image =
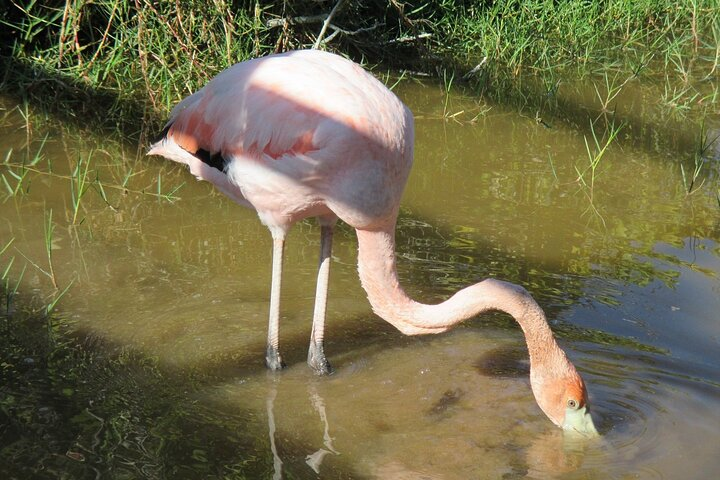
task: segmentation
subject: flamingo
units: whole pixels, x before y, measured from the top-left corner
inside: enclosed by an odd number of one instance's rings
[[[208,181],[236,203],[254,209],[272,234],[273,249],[266,361],[267,368],[278,370],[285,367],[278,348],[283,249],[287,232],[296,221],[317,216],[321,229],[320,258],[308,359],[308,365],[320,375],[332,372],[323,347],[333,228],[339,218],[357,231],[359,277],[374,312],[406,335],[438,334],[467,319],[492,309],[507,312],[518,322],[525,336],[531,364],[530,384],[539,407],[553,423],[565,429],[588,433],[596,433],[589,411],[587,389],[576,369],[556,342],[542,309],[523,287],[490,278],[461,290],[439,305],[427,305],[411,300],[400,285],[396,268],[394,235],[400,200],[413,162],[414,120],[411,112],[391,91],[357,64],[334,54],[313,49],[272,55],[239,63],[220,73],[200,90],[184,99],[174,108],[158,142],[147,152],[187,165],[191,173],[200,180]]]

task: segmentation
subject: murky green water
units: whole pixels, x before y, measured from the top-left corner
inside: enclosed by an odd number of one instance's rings
[[[0,392],[0,472],[6,478],[599,478],[707,478],[720,470],[720,206],[717,201],[719,148],[708,150],[695,192],[687,195],[679,164],[692,168],[691,154],[677,147],[696,135],[672,124],[655,132],[658,142],[630,124],[601,160],[591,188],[577,179],[589,166],[585,137],[593,148],[588,122],[535,119],[496,107],[470,122],[485,107],[471,98],[452,97],[447,104],[439,87],[405,84],[398,93],[417,114],[416,162],[403,202],[398,234],[401,280],[415,298],[436,302],[462,287],[492,275],[525,285],[545,308],[562,345],[586,380],[602,440],[583,443],[566,437],[543,416],[530,393],[522,335],[512,320],[502,315],[482,316],[445,335],[407,338],[373,315],[357,280],[355,233],[342,226],[335,239],[326,350],[337,373],[328,378],[315,378],[306,366],[320,230],[312,223],[297,224],[287,243],[280,346],[289,369],[270,375],[263,366],[270,278],[271,238],[252,212],[238,207],[173,164],[136,156],[137,148],[66,126],[28,123],[6,102],[0,147],[11,164],[31,162],[47,134],[40,161],[28,171],[17,194],[10,195],[24,171],[7,163],[0,168],[8,183],[0,191],[0,249],[14,239],[0,258],[11,291],[18,282],[18,294],[1,310],[4,333],[19,354],[3,359]],[[56,307],[50,329],[56,339],[75,339],[71,349],[28,346],[27,337],[48,335],[42,314],[27,314],[29,304],[39,309],[54,297],[42,227],[52,209],[53,268],[60,291],[74,282]],[[87,188],[75,215],[74,201],[81,190],[75,165],[91,157]],[[163,197],[180,185],[175,202]]]

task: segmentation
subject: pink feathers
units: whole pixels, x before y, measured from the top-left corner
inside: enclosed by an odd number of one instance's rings
[[[383,84],[355,64],[338,56],[318,51],[299,51],[242,62],[224,71],[199,91],[183,100],[174,108],[167,126],[165,138],[153,146],[151,152],[189,165],[197,177],[211,182],[242,205],[252,204],[268,227],[287,229],[293,222],[309,216],[335,215],[355,227],[366,227],[394,218],[412,161],[412,114]],[[222,169],[227,178],[220,177],[197,161]],[[224,161],[208,161],[218,154]]]

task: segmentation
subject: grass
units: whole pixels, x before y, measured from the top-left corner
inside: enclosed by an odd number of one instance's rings
[[[443,73],[443,80],[445,96],[445,99],[443,107],[443,116],[446,120],[452,116],[457,116],[457,115],[450,113],[449,106],[454,78],[454,72],[449,73],[445,70]]]
[[[56,179],[69,201],[65,210],[48,208],[42,221],[46,262],[28,259],[20,271],[15,256],[7,258],[1,277],[7,318],[30,263],[46,276],[54,289],[30,324],[47,330],[48,345],[44,345],[42,368],[22,369],[21,361],[38,356],[34,349],[13,344],[18,335],[1,335],[3,365],[0,374],[8,372],[14,383],[4,383],[0,410],[19,439],[30,438],[28,449],[44,450],[25,463],[12,459],[31,478],[39,458],[81,476],[78,465],[102,465],[135,473],[129,465],[153,466],[174,461],[164,456],[178,437],[188,445],[188,453],[212,443],[196,432],[209,431],[202,422],[182,436],[169,428],[198,416],[172,409],[161,394],[166,380],[153,366],[136,359],[119,359],[118,365],[79,356],[88,350],[58,331],[57,306],[77,282],[52,255],[57,231],[92,232],[92,214],[100,210],[91,202],[102,200],[101,208],[115,210],[124,195],[173,202],[184,184],[168,179],[163,170],[154,175],[141,175],[157,168],[118,158],[102,164],[103,152],[94,150],[71,157],[69,168],[53,164],[43,154],[47,137],[24,158],[9,148],[1,171],[3,197],[25,202],[31,187],[41,187],[38,177]],[[224,66],[248,56],[308,44],[317,25],[290,25],[281,34],[267,27],[267,19],[279,18],[271,6],[234,9],[219,1],[210,12],[198,2],[183,3],[175,16],[163,2],[100,0],[93,3],[23,3],[28,18],[10,23],[20,40],[12,44],[11,59],[42,74],[5,80],[7,85],[14,80],[27,94],[74,101],[63,106],[67,114],[85,123],[86,99],[110,92],[107,101],[100,102],[103,120],[125,128],[133,138],[142,138],[138,124],[156,122],[178,98],[193,90]],[[446,94],[442,107],[443,118],[456,121],[464,111],[453,113],[450,94],[470,84],[479,91],[508,91],[516,87],[526,103],[544,104],[561,95],[565,73],[592,74],[597,111],[606,120],[632,78],[651,77],[667,67],[665,107],[680,115],[691,115],[703,98],[709,111],[716,105],[717,92],[702,93],[694,82],[699,78],[712,78],[718,71],[717,29],[703,24],[704,3],[692,2],[690,11],[681,5],[665,14],[681,16],[690,13],[689,19],[666,19],[652,9],[629,19],[596,9],[589,11],[618,25],[582,25],[580,6],[552,2],[558,11],[556,19],[533,2],[495,4],[470,14],[484,15],[493,31],[491,48],[482,48],[481,27],[457,17],[458,22],[448,20],[464,8],[459,2],[430,2],[417,6],[408,1],[406,9],[411,25],[391,34],[378,35],[378,42],[391,36],[433,33],[423,48],[449,57],[459,65],[479,66],[471,78],[463,81],[454,68],[441,69]],[[618,140],[621,128],[612,123],[603,132],[595,119],[585,136],[586,158],[575,167],[577,183],[590,200],[590,208],[601,217],[592,202],[607,153]],[[705,160],[715,139],[709,138],[702,124],[693,168],[680,165],[685,189],[689,195],[702,188]],[[30,425],[27,420],[38,412],[39,398],[53,398],[67,415],[49,425]],[[526,74],[542,85],[542,94],[528,101]],[[32,137],[32,110],[26,101],[18,110],[25,118],[27,136]],[[340,32],[327,46],[344,48],[338,41],[359,42],[361,38]],[[666,52],[662,39],[685,25],[693,26],[683,36],[673,36]],[[156,389],[137,388],[138,372],[145,372]],[[48,375],[32,385],[44,395],[18,384],[33,375]],[[0,256],[12,251],[17,244],[13,238],[0,246]],[[595,70],[598,63],[627,54],[622,63],[607,61],[603,70]],[[114,411],[107,396],[129,407],[121,412]],[[140,391],[151,392],[141,401],[126,402]],[[447,45],[439,42],[446,21],[448,29]],[[619,46],[606,46],[608,36],[621,39]],[[533,106],[539,124],[552,129]],[[195,405],[179,393],[178,405]],[[119,378],[127,380],[122,385],[98,380]],[[67,95],[87,89],[92,97]],[[558,183],[558,173],[550,155],[552,175]],[[66,447],[54,452],[50,439]],[[6,320],[7,333],[19,325]],[[478,42],[476,47],[457,48],[470,41]],[[93,452],[80,449],[79,444],[93,445]],[[124,370],[127,365],[139,364],[138,370]],[[145,458],[149,451],[162,458]]]
[[[79,2],[25,0],[14,2],[0,18],[0,56],[7,67],[2,83],[3,88],[23,98],[18,110],[25,120],[28,143],[32,129],[30,103],[54,104],[57,112],[75,121],[87,123],[87,116],[144,144],[148,131],[157,130],[165,115],[178,99],[197,89],[218,72],[237,61],[277,51],[322,44],[324,48],[344,51],[359,59],[432,72],[442,80],[446,94],[441,116],[458,122],[466,110],[453,111],[450,92],[466,88],[501,102],[517,102],[521,109],[531,110],[539,124],[552,129],[548,110],[566,88],[561,78],[591,76],[598,115],[617,117],[618,98],[634,78],[663,84],[657,105],[666,112],[682,118],[702,119],[718,110],[719,93],[716,80],[720,72],[720,0],[693,0],[679,4],[669,0],[558,2],[512,0],[494,3],[449,1],[405,2],[402,8],[395,2],[243,2],[153,2],[149,0],[102,0]],[[36,177],[47,176],[68,181],[70,196],[67,223],[76,227],[85,224],[87,196],[91,189],[112,210],[120,195],[135,194],[172,202],[184,184],[168,184],[159,171],[153,183],[138,185],[139,172],[133,162],[100,167],[96,151],[78,155],[69,172],[58,170],[43,156],[46,138],[21,160],[9,149],[3,160],[0,184],[5,199],[23,197]],[[576,166],[577,182],[592,201],[602,159],[609,145],[618,139],[619,128],[611,126],[600,137],[592,120],[586,139],[587,165]],[[709,147],[700,147],[691,167],[680,164],[683,186],[689,195],[701,187],[704,156]],[[56,292],[60,290],[52,263],[52,246],[46,246],[48,267],[41,269],[50,279]],[[50,209],[45,222],[46,243],[55,229]],[[490,108],[485,106],[470,123]]]
[[[53,311],[58,303],[75,283],[75,278],[68,283],[64,289],[53,296],[48,304],[44,306],[44,311],[48,319],[48,330],[51,331],[50,315]]]
[[[617,127],[612,123],[609,124],[606,132],[604,138],[599,138],[595,130],[595,123],[591,121],[590,126],[593,143],[593,147],[590,146],[587,136],[584,137],[585,146],[588,159],[588,165],[582,170],[576,166],[575,168],[578,175],[577,181],[590,192],[590,199],[594,190],[595,181],[598,175],[598,169],[602,159],[622,128],[622,126]]]
[[[458,6],[453,1],[442,2],[448,7],[440,21],[448,30],[447,43],[451,50],[463,50],[467,56],[488,56],[488,63],[502,65],[510,71],[518,73],[527,68],[538,70],[603,61],[621,51],[632,59],[636,51],[646,58],[648,52],[663,54],[669,63],[676,53],[698,53],[705,47],[713,44],[706,34],[718,26],[718,2],[714,0],[689,2],[684,4],[661,0],[598,2],[552,2],[532,1],[526,2],[518,1],[494,2],[490,7],[471,4]]]
[[[548,119],[552,113],[552,99],[576,79],[587,77],[594,83],[598,113],[610,111],[629,82],[634,79],[658,85],[661,93],[648,98],[650,107],[657,110],[658,115],[672,115],[696,122],[718,111],[718,69],[720,29],[720,2],[716,0],[698,1],[681,4],[660,0],[630,1],[620,0],[612,2],[569,2],[513,1],[495,2],[491,5],[464,4],[448,1],[438,20],[446,34],[434,48],[474,72],[469,81],[476,91],[499,103],[511,103],[527,113],[539,111],[538,117]]]
[[[243,9],[236,10],[225,2],[152,2],[148,0],[101,0],[94,2],[15,2],[2,21],[5,29],[3,55],[10,64],[16,66],[13,79],[6,77],[6,83],[20,84],[39,94],[59,99],[79,98],[69,106],[76,111],[83,111],[80,92],[87,89],[99,92],[104,97],[100,108],[110,110],[110,122],[118,122],[130,113],[141,120],[150,114],[143,106],[147,98],[153,111],[167,111],[177,98],[195,90],[222,69],[253,54],[268,53],[269,47],[261,45],[263,34],[255,30],[262,25],[254,19],[254,13]]]
[[[551,129],[547,108],[561,95],[565,86],[560,78],[589,75],[593,80],[597,113],[617,115],[617,101],[631,80],[641,78],[663,84],[658,106],[676,116],[701,119],[717,110],[720,54],[720,0],[695,0],[679,3],[668,0],[557,2],[511,0],[491,3],[450,0],[394,2],[241,2],[234,4],[224,1],[154,2],[150,0],[102,0],[79,2],[25,0],[14,2],[0,18],[0,56],[7,67],[2,83],[4,90],[16,92],[24,100],[18,110],[25,119],[27,136],[32,130],[29,103],[55,104],[58,112],[79,122],[87,122],[86,113],[144,144],[147,130],[154,131],[178,99],[197,89],[218,72],[237,61],[277,51],[322,44],[324,48],[344,51],[360,59],[433,72],[443,80],[446,94],[441,116],[457,121],[465,111],[453,112],[449,93],[465,87],[502,102],[517,100],[523,109],[531,110],[540,124]],[[5,198],[19,198],[29,191],[33,177],[46,176],[68,180],[70,192],[69,225],[83,225],[88,191],[93,190],[111,210],[119,195],[136,194],[173,202],[183,185],[168,185],[160,172],[151,185],[137,185],[138,172],[132,164],[100,168],[94,152],[80,155],[68,173],[58,172],[42,155],[47,136],[31,154],[20,160],[9,149],[4,159],[0,182]],[[601,140],[592,121],[586,139],[587,165],[576,168],[578,182],[591,198],[603,155],[620,131],[611,126]],[[692,167],[680,166],[684,187],[689,194],[702,186],[703,153],[699,153]],[[58,291],[49,251],[49,276]],[[52,234],[52,215],[45,232]]]
[[[180,198],[176,195],[185,184],[184,182],[170,187],[168,191],[163,191],[162,173],[157,173],[156,184],[132,187],[133,180],[141,173],[134,170],[134,166],[119,160],[101,166],[97,158],[98,152],[91,150],[86,153],[78,154],[76,162],[72,166],[69,174],[64,174],[54,169],[50,158],[45,158],[41,153],[45,146],[48,137],[45,135],[31,161],[18,160],[12,148],[7,150],[2,164],[6,173],[0,173],[6,193],[6,197],[17,197],[27,193],[30,184],[31,174],[65,180],[69,183],[71,207],[69,214],[70,224],[82,224],[80,216],[83,200],[90,189],[93,189],[109,208],[114,208],[108,194],[109,191],[115,191],[123,195],[131,194],[154,197],[171,202]],[[113,180],[102,180],[101,171],[109,176]]]
[[[91,185],[88,181],[89,175],[88,175],[93,153],[92,150],[87,156],[79,155],[75,166],[72,172],[70,184],[71,190],[72,212],[72,224],[77,225],[78,215],[83,197]],[[98,190],[104,194],[104,187]]]
[[[10,282],[9,271],[11,267],[13,262],[11,261],[8,265],[3,274],[4,288],[5,288],[6,296],[5,308],[6,314],[10,314],[12,302],[17,293],[25,274],[26,270],[26,265],[24,265],[13,287],[10,289]]]
[[[44,224],[44,243],[48,264],[48,272],[42,271],[51,279],[53,286],[56,290],[59,288],[53,264],[53,256],[52,254],[55,225],[52,219],[52,210],[51,208],[47,214],[46,213]]]
[[[588,164],[582,169],[576,165],[575,170],[577,174],[577,180],[589,201],[589,205],[586,212],[591,211],[599,218],[604,226],[607,224],[595,205],[594,199],[595,185],[600,173],[600,169],[601,162],[611,145],[617,138],[623,127],[622,125],[618,126],[611,120],[606,123],[606,128],[602,137],[599,137],[595,127],[598,120],[590,122],[590,128],[592,139],[592,147],[586,135],[584,139],[588,161]]]
[[[604,88],[598,88],[597,84],[594,84],[594,89],[601,106],[601,113],[610,113],[610,105],[617,97],[623,89],[626,84],[633,78],[628,76],[623,82],[618,82],[618,74],[616,73],[611,80],[608,72],[605,72],[603,76],[604,80]]]
[[[24,276],[26,268],[26,265],[20,273],[13,287],[10,286],[10,272],[14,263],[15,257],[11,257],[6,265],[1,278],[0,279],[3,283],[3,287],[5,294],[5,309],[6,315],[9,315],[12,301],[18,290]],[[15,239],[11,238],[0,250],[0,256],[13,244]]]
[[[715,75],[720,57],[720,2],[716,0],[695,0],[678,4],[669,0],[558,2],[508,0],[489,4],[451,0],[423,2],[357,2],[240,2],[237,6],[224,1],[153,2],[149,0],[98,0],[94,2],[24,1],[15,3],[2,20],[7,31],[1,35],[4,46],[0,51],[5,58],[51,75],[22,78],[31,74],[15,71],[6,75],[6,82],[28,84],[39,94],[50,90],[55,98],[82,86],[110,93],[119,101],[128,102],[146,99],[151,109],[140,108],[144,119],[156,112],[167,112],[178,99],[197,89],[226,66],[251,57],[294,48],[309,48],[322,39],[323,48],[342,50],[368,60],[435,71],[438,62],[450,68],[480,66],[473,78],[486,89],[503,91],[507,82],[525,73],[555,74],[573,68],[586,72],[621,61],[637,76],[657,58],[660,66],[688,83],[701,63],[704,77]],[[123,107],[116,101],[111,108],[121,115]],[[332,23],[325,22],[333,11]]]
[[[8,193],[8,196],[16,196],[24,193],[23,188],[24,182],[29,171],[23,162],[14,169],[9,167],[11,165],[9,159],[13,153],[11,148],[7,153],[3,164],[8,167],[5,173],[0,174],[0,178],[2,178],[3,183]]]
[[[169,202],[173,202],[179,198],[174,195],[185,184],[184,182],[178,185],[173,188],[168,192],[163,192],[162,183],[162,177],[161,173],[158,173],[157,180],[157,190],[156,195],[158,200],[164,199]]]
[[[691,171],[686,171],[684,164],[680,162],[680,169],[683,183],[687,196],[700,189],[706,180],[702,179],[698,184],[698,180],[709,156],[712,148],[720,138],[720,132],[716,135],[710,134],[707,130],[704,120],[700,127],[697,137],[697,146],[693,158],[693,167]]]
[[[15,3],[0,20],[5,28],[0,30],[0,61],[7,66],[2,88],[29,103],[40,104],[75,123],[92,118],[93,127],[119,133],[143,145],[160,129],[169,110],[181,98],[196,90],[225,67],[247,58],[295,48],[309,48],[320,40],[322,48],[339,51],[364,62],[403,69],[400,78],[427,71],[444,82],[447,94],[441,115],[447,120],[460,121],[469,115],[474,123],[489,107],[477,113],[452,110],[449,93],[464,89],[483,98],[483,105],[510,104],[549,128],[568,108],[558,103],[574,79],[588,77],[592,82],[597,103],[590,106],[598,115],[612,113],[622,121],[628,121],[615,109],[631,81],[656,84],[661,91],[651,97],[643,122],[654,122],[647,128],[627,129],[649,135],[668,117],[697,124],[720,109],[720,0],[693,0],[679,3],[668,0],[560,2],[510,0],[490,3],[449,0],[394,2],[230,2],[222,1],[153,2],[149,0],[97,0],[93,2],[28,1]],[[91,167],[74,170],[72,223],[82,223],[82,200],[89,185],[112,208],[111,190],[124,187],[134,176],[132,169],[110,186]],[[0,187],[7,198],[27,191],[30,164],[12,162],[12,168],[0,174]],[[141,188],[142,193],[168,201],[175,200],[179,187],[168,187],[160,176],[152,188]],[[577,118],[573,123],[587,126],[586,118]],[[685,174],[688,187],[694,173]],[[325,21],[333,10],[332,22]]]
[[[49,134],[46,134],[42,140],[32,159],[29,158],[25,159],[19,164],[11,162],[13,150],[9,149],[6,154],[3,163],[7,168],[6,170],[7,176],[3,172],[0,176],[7,191],[9,196],[15,196],[29,192],[29,182],[25,182],[27,176],[40,162],[43,158],[42,152],[48,139]],[[26,119],[27,117],[27,110],[21,110]],[[52,171],[52,165],[48,163],[49,170]]]
[[[682,179],[685,190],[688,195],[693,193],[694,189],[702,187],[703,181],[698,186],[697,182],[704,165],[702,158],[696,155],[694,162],[694,168],[690,174],[686,173],[685,167],[681,162],[680,166]]]

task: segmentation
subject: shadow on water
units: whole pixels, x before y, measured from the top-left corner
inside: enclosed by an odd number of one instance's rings
[[[267,418],[244,406],[242,401],[222,411],[202,401],[202,393],[225,380],[199,368],[178,370],[124,345],[114,345],[106,339],[98,339],[94,332],[68,331],[61,317],[47,318],[21,310],[10,316],[0,315],[2,366],[0,370],[0,474],[5,478],[67,478],[189,478],[280,478],[280,460],[275,446],[272,404],[281,375],[268,375],[266,398],[268,403]],[[305,457],[308,445],[302,438],[282,437],[281,453],[286,460]],[[321,449],[307,459],[307,465],[318,472],[325,451]],[[322,399],[310,392],[309,397],[327,428]],[[353,470],[340,459],[334,467],[339,478]],[[286,466],[284,472],[310,478],[305,470]],[[326,434],[325,446],[332,453],[331,440]],[[47,336],[37,335],[50,323]]]
[[[705,100],[708,105],[705,109],[698,108],[699,112],[687,113],[668,105],[662,105],[662,87],[669,79],[655,80],[650,78],[640,79],[629,74],[618,89],[608,92],[602,77],[561,81],[549,88],[540,81],[531,79],[523,84],[522,90],[517,91],[505,102],[528,114],[546,129],[565,127],[591,137],[593,127],[596,133],[604,136],[611,126],[622,127],[621,133],[615,141],[625,147],[631,147],[661,154],[658,158],[670,162],[688,162],[706,141],[714,146],[708,153],[710,158],[720,156],[720,116],[712,107],[713,100]],[[609,105],[603,106],[601,96],[615,94]],[[717,88],[712,82],[698,82],[698,88]],[[667,152],[673,152],[681,156],[667,156]],[[697,106],[703,104],[699,100]]]

